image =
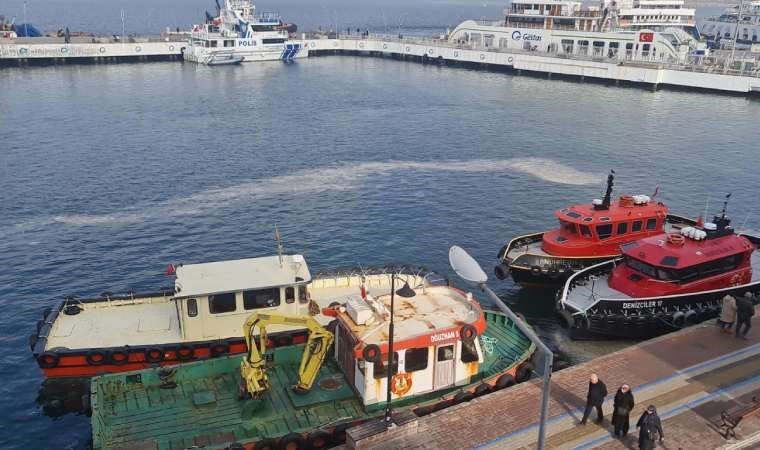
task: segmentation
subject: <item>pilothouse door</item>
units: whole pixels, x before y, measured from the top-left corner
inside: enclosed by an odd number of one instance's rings
[[[455,369],[454,362],[455,349],[453,345],[438,346],[436,351],[435,380],[434,390],[446,388],[452,386],[455,380],[454,373]]]

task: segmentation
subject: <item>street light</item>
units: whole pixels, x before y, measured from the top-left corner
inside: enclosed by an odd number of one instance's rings
[[[553,361],[553,353],[540,339],[527,324],[514,314],[511,310],[486,284],[488,277],[477,262],[463,249],[457,246],[451,246],[449,253],[449,263],[459,277],[472,284],[476,285],[489,295],[498,308],[514,322],[520,331],[528,337],[544,355],[543,387],[540,417],[538,442],[537,449],[542,450],[544,447],[550,385],[551,373]]]
[[[394,273],[391,277],[391,297],[390,314],[389,333],[387,379],[386,406],[384,422],[387,429],[392,425],[392,419],[391,396],[392,398],[391,382],[393,375],[393,358],[394,352],[393,348],[394,342],[394,302],[395,294],[405,298],[411,298],[416,295],[415,291],[409,287],[408,281],[405,281],[404,286],[395,292],[395,282],[396,276]]]

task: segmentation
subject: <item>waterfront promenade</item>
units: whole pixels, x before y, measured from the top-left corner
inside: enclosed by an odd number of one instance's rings
[[[760,396],[760,319],[756,314],[749,340],[742,340],[720,333],[713,320],[672,334],[657,338],[558,372],[553,375],[547,441],[547,448],[567,449],[584,448],[624,449],[637,447],[635,422],[646,406],[655,403],[662,418],[666,440],[659,448],[667,449],[726,448],[753,448],[751,442],[760,447],[760,414],[747,417],[737,429],[737,441],[746,440],[748,447],[726,445],[737,442],[724,440],[712,426],[721,411],[748,403],[753,395]],[[388,436],[380,446],[385,449],[496,448],[501,449],[535,448],[537,438],[541,380],[533,380],[421,418],[414,432]],[[614,394],[621,383],[632,384],[636,405],[631,415],[632,431],[624,441],[614,439],[610,422]],[[608,386],[609,395],[604,405],[605,419],[603,424],[578,425],[584,406],[588,376],[595,371]]]

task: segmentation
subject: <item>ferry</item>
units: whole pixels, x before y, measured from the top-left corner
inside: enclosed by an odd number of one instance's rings
[[[760,254],[756,250],[760,243],[760,237],[736,232],[730,225],[730,219],[725,215],[725,203],[723,211],[710,222],[682,228],[679,232],[643,239],[624,245],[622,258],[595,265],[572,276],[565,285],[558,303],[558,309],[570,327],[574,336],[600,335],[629,338],[646,338],[701,322],[719,316],[723,297],[728,294],[738,298],[748,292],[756,296],[760,291]]]
[[[297,28],[292,24],[284,23],[278,14],[270,13],[256,15],[253,3],[249,0],[224,0],[224,4],[220,5],[217,0],[217,9],[218,15],[214,17],[207,13],[206,23],[193,26],[189,46],[183,49],[183,58],[188,61],[213,65],[217,62],[240,58],[242,62],[279,60],[288,61],[308,56],[308,49],[300,42],[291,39],[290,35]]]
[[[413,286],[424,286],[447,283],[443,277],[424,269],[404,266],[373,269],[358,269],[323,272],[312,277],[303,255],[293,254],[174,266],[168,267],[175,277],[174,286],[154,293],[115,295],[106,292],[102,297],[85,299],[67,298],[53,308],[46,309],[30,340],[33,355],[46,377],[87,377],[105,373],[128,371],[150,367],[172,365],[245,352],[245,343],[240,329],[244,321],[253,311],[298,315],[313,315],[326,324],[331,318],[320,315],[321,309],[361,289],[381,294],[389,290],[391,276],[401,277]],[[269,345],[287,345],[306,341],[306,330],[298,326],[277,326],[269,336]]]
[[[709,46],[717,48],[726,47],[730,48],[734,45],[734,41],[736,37],[736,49],[748,49],[754,44],[760,44],[760,1],[751,1],[726,9],[720,16],[703,18],[700,22],[700,33],[707,39]]]
[[[657,235],[696,223],[692,220],[670,214],[666,205],[645,195],[623,195],[616,201],[612,200],[614,172],[608,176],[606,193],[603,199],[595,199],[590,203],[573,205],[556,211],[555,215],[559,222],[559,227],[552,230],[519,236],[512,239],[498,253],[499,264],[493,269],[498,279],[503,280],[510,276],[515,282],[525,285],[560,286],[574,273],[585,268],[621,256],[621,245],[645,237]]]
[[[387,396],[391,396],[394,424],[458,404],[530,378],[534,345],[505,314],[483,310],[472,294],[447,286],[410,288],[406,286],[396,291],[394,308],[389,294],[375,296],[356,293],[339,306],[328,308],[336,319],[331,331],[311,323],[309,343],[268,349],[257,346],[271,323],[302,319],[261,314],[250,316],[243,330],[251,346],[245,356],[229,356],[173,367],[97,376],[91,380],[92,433],[94,450],[145,448],[160,450],[198,447],[241,450],[254,448],[321,449],[344,443],[347,429],[373,420],[382,429]]]
[[[693,10],[680,10],[678,0],[667,0],[666,4],[670,5],[679,12],[664,9],[668,14],[650,20],[647,8],[659,8],[658,2],[640,0],[630,8],[626,8],[613,1],[587,6],[575,0],[513,0],[509,9],[505,11],[505,19],[497,21],[471,20],[463,22],[449,34],[448,41],[454,44],[489,49],[507,49],[586,57],[606,61],[635,61],[683,62],[693,50],[705,47],[694,38]]]

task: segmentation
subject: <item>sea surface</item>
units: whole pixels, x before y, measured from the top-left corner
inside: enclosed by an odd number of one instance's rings
[[[82,381],[44,385],[27,343],[42,310],[68,295],[93,296],[106,291],[150,290],[172,283],[162,273],[168,263],[211,261],[274,254],[274,227],[279,226],[287,252],[304,253],[313,272],[336,267],[405,263],[423,265],[455,278],[447,263],[448,247],[456,243],[471,252],[490,274],[500,247],[515,235],[554,226],[553,211],[571,203],[586,202],[603,194],[606,172],[617,171],[615,193],[652,194],[656,187],[673,212],[694,216],[717,211],[725,193],[733,193],[728,209],[738,229],[760,229],[760,165],[757,161],[760,102],[732,96],[615,87],[358,57],[331,56],[301,60],[294,64],[267,63],[211,68],[175,62],[159,63],[0,69],[0,400],[0,449],[80,449],[89,446],[89,419],[76,412]],[[572,342],[553,314],[552,291],[527,290],[492,278],[490,284],[504,300],[523,313],[557,353],[561,364],[573,364],[630,345],[630,341]],[[430,7],[473,14],[472,4],[426,1]],[[115,3],[72,0],[66,14]],[[174,0],[152,2],[157,9],[192,17]],[[442,19],[415,17],[441,27],[459,20],[453,12]],[[35,0],[27,6],[60,5],[65,3]],[[81,28],[97,23],[97,17],[84,17]],[[316,18],[321,7],[310,6]]]

